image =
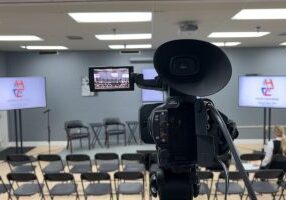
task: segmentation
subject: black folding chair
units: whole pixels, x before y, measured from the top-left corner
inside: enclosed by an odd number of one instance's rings
[[[262,194],[260,195],[267,194],[271,194],[273,199],[274,200],[276,195],[279,190],[279,185],[278,183],[281,178],[284,174],[283,170],[275,169],[266,169],[264,170],[260,170],[256,172],[255,172],[252,184],[253,190],[257,193]]]
[[[39,154],[37,157],[38,162],[41,170],[43,174],[48,173],[57,173],[64,172],[64,168],[65,168],[64,164],[60,156],[55,154]]]
[[[116,191],[116,194],[117,200],[119,200],[120,193],[122,195],[132,195],[141,194],[142,198],[142,200],[144,199],[144,184],[145,186],[144,179],[144,175],[140,172],[116,172],[114,175],[114,179]]]
[[[11,173],[34,173],[35,171],[35,167],[33,164],[31,157],[23,154],[14,154],[12,155],[8,155],[6,158],[6,160],[8,164],[11,171]]]
[[[80,173],[92,172],[92,164],[89,156],[85,154],[71,154],[66,156],[66,162],[70,173],[76,174],[77,173],[82,174]]]
[[[109,172],[118,171],[119,169],[119,158],[118,154],[114,153],[98,153],[96,154],[95,155],[95,163],[98,171],[101,172]]]
[[[72,174],[66,173],[52,173],[48,174],[45,174],[44,177],[45,182],[49,193],[52,200],[57,196],[69,196],[74,195],[76,196],[76,200],[80,200],[77,188],[77,185]]]
[[[0,194],[5,194],[6,192],[8,196],[8,200],[12,200],[11,193],[10,195],[11,187],[12,187],[11,184],[5,184],[1,176],[0,177]]]
[[[39,194],[41,198],[41,200],[43,199],[45,200],[45,197],[43,191],[43,184],[41,184],[35,174],[29,173],[9,173],[7,176],[7,178],[10,184],[12,189],[11,192],[16,198],[17,200],[21,197],[26,197],[36,195],[34,194]]]
[[[81,178],[82,186],[84,194],[85,199],[87,200],[89,196],[96,196],[109,195],[111,200],[113,199],[112,191],[112,187],[110,175],[107,173],[103,173],[100,172],[96,173],[85,173],[81,174]],[[85,182],[89,182],[88,183],[86,186]]]
[[[117,136],[117,144],[119,144],[119,136],[122,135],[124,136],[124,141],[125,147],[127,143],[126,138],[126,129],[125,124],[121,122],[119,118],[105,118],[103,121],[104,126],[105,130],[105,144],[109,149],[109,140],[110,136]]]
[[[244,193],[245,189],[239,183],[240,180],[242,180],[242,178],[240,175],[238,171],[230,171],[228,175],[229,176],[229,180],[228,195],[239,195],[241,200],[242,200]],[[225,173],[223,172],[222,171],[219,175],[219,176],[218,180],[216,184],[215,195],[214,199],[218,199],[217,193],[220,192],[220,193],[225,194],[226,180]]]
[[[145,174],[145,165],[143,163],[144,156],[142,154],[136,153],[126,153],[121,155],[121,164],[123,168],[123,171],[130,171],[141,172]]]
[[[210,199],[211,190],[213,183],[213,176],[214,176],[212,172],[208,171],[198,171],[197,174],[200,181],[200,186],[199,195],[207,195],[208,200]]]
[[[70,121],[66,121],[65,124],[65,129],[67,137],[67,150],[70,146],[70,151],[72,154],[73,150],[72,141],[75,140],[80,140],[80,145],[82,149],[82,139],[86,139],[85,138],[88,140],[88,145],[89,151],[91,146],[90,139],[89,127],[84,125],[81,120],[72,120]]]
[[[258,152],[256,153],[250,153],[242,154],[240,155],[240,159],[244,162],[259,161],[260,161],[260,166],[261,164],[261,163],[265,156],[265,153],[261,152],[260,153]]]

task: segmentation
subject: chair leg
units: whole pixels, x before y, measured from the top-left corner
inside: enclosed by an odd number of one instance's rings
[[[126,143],[124,143],[126,147],[127,143],[126,138],[126,132],[124,135],[124,141]]]
[[[71,139],[70,141],[70,153],[72,153],[73,152],[72,141]]]
[[[82,149],[82,139],[80,137],[80,146]]]
[[[116,192],[116,199],[119,200],[119,194],[120,193]]]
[[[117,144],[119,144],[119,135],[117,135]]]
[[[281,200],[282,196],[284,200],[285,200],[284,193],[283,195],[284,191],[284,189],[283,187],[281,194],[279,198],[279,200]]]
[[[67,143],[66,149],[70,148],[69,147],[69,140],[68,138]]]
[[[91,148],[91,146],[90,137],[88,137],[88,145],[89,151]]]

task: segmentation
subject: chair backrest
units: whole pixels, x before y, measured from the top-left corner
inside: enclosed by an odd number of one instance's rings
[[[140,179],[144,180],[144,176],[143,173],[139,172],[118,172],[114,173],[114,179],[123,180],[140,180]]]
[[[284,156],[280,154],[275,154],[277,155],[273,155],[271,162],[270,161],[269,169],[282,169],[285,173],[286,171],[286,157],[284,157]]]
[[[7,174],[7,178],[9,181],[24,182],[28,182],[38,180],[36,175],[31,173],[9,173]]]
[[[265,154],[261,152],[262,153],[249,153],[240,155],[240,159],[243,161],[256,161],[263,160],[265,155]]]
[[[90,157],[88,155],[84,154],[68,154],[70,155],[66,155],[66,161],[69,162],[81,162],[90,161]]]
[[[97,181],[104,181],[106,180],[111,181],[110,175],[107,173],[100,172],[96,172],[94,173],[82,173],[81,176],[81,180],[90,181],[90,182]]]
[[[15,163],[19,162],[20,163],[28,162],[27,163],[31,162],[31,158],[29,156],[22,154],[11,154],[13,155],[8,155],[6,158],[7,162]]]
[[[74,181],[74,178],[72,174],[68,173],[47,173],[49,174],[44,174],[44,179],[45,181],[56,182],[61,182]]]
[[[241,175],[240,174],[238,171],[229,171],[228,174],[229,180],[238,181],[242,179]],[[226,179],[226,177],[224,172],[221,172],[219,175],[219,179]]]
[[[265,170],[260,170],[256,172],[255,171],[254,178],[257,179],[265,180],[274,179],[278,179],[282,177],[284,173],[283,170],[279,169],[263,169]]]
[[[11,170],[12,170],[13,167],[23,165],[28,164],[32,166],[33,165],[31,159],[31,157],[23,154],[11,154],[13,155],[8,155],[6,158],[6,160]]]
[[[84,126],[81,120],[72,120],[70,121],[66,121],[65,124],[65,130],[68,131],[66,130],[76,128],[80,128],[84,127]]]
[[[229,153],[224,155],[220,158],[221,160],[224,164],[225,164],[227,168],[229,168],[231,161],[231,153],[230,155]],[[206,168],[209,170],[214,171],[223,171],[223,169],[219,162],[217,161],[215,161],[212,166]]]
[[[201,180],[213,179],[213,175],[214,176],[212,172],[208,171],[197,171],[198,178]]]
[[[98,161],[108,161],[115,160],[119,161],[119,157],[118,154],[114,153],[98,153],[96,154],[95,155],[95,159],[96,163]]]
[[[120,119],[118,118],[106,118],[103,120],[103,124],[106,126],[112,125],[116,125],[121,124]]]
[[[49,162],[62,161],[61,157],[59,155],[55,154],[40,154],[37,156],[37,160],[40,161]]]
[[[142,163],[144,158],[145,157],[141,154],[137,153],[124,153],[126,154],[122,154],[121,157],[121,163],[124,164],[130,162],[135,162]]]

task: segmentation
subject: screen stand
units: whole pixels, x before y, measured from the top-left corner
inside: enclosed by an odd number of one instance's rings
[[[263,145],[266,145],[266,137],[267,133],[266,129],[267,117],[267,108],[264,108],[263,111]],[[264,152],[264,147],[263,150]]]
[[[271,114],[272,116],[271,110],[272,112],[271,108],[268,108],[268,140],[272,139],[271,138]]]
[[[23,142],[22,125],[22,114],[20,109],[16,109],[18,110],[14,110],[14,120],[15,132],[15,136],[16,152],[17,154],[20,153],[22,154],[23,152]],[[19,147],[19,141],[20,143],[20,150]],[[19,134],[19,139],[18,137]]]
[[[50,113],[51,109],[48,109],[42,113],[47,114],[47,123],[48,137],[48,149],[50,155],[51,153],[51,135],[50,120]]]
[[[17,114],[17,110],[14,110],[14,121],[15,135],[15,139],[16,153],[18,154],[19,153],[18,138],[18,123]]]
[[[271,108],[264,108],[263,113],[263,145],[266,145],[266,140],[270,141],[269,140],[271,139],[271,129],[272,123],[271,125],[272,112]],[[264,149],[263,147],[263,151],[264,153]],[[268,125],[267,123],[268,121]]]

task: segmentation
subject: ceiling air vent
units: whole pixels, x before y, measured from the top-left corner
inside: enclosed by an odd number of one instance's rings
[[[121,54],[127,55],[128,53],[128,55],[131,54],[141,54],[141,51],[137,50],[121,50],[120,53]]]
[[[70,40],[83,40],[83,37],[79,36],[65,36]]]

